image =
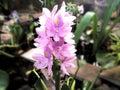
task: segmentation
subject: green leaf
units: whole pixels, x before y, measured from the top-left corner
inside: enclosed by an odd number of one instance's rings
[[[36,89],[37,90],[48,90],[47,87],[42,79],[39,78],[34,85]]]
[[[85,81],[84,79],[83,84],[82,90],[88,90],[89,86],[90,86],[90,82],[86,80]]]
[[[118,30],[116,30],[111,33],[113,33],[118,36],[120,37],[120,29]]]
[[[115,51],[117,51],[117,47],[119,46],[115,45],[111,45],[110,48],[111,49]]]
[[[98,62],[99,63],[100,63],[103,68],[106,69],[110,68],[116,65],[116,63],[115,63],[117,58],[115,57],[110,53],[103,52],[99,52],[96,54],[96,58]],[[110,56],[110,54],[111,54],[111,55]]]
[[[111,16],[113,12],[116,8],[120,1],[120,0],[116,0],[116,2],[111,2],[113,3],[109,2],[109,4],[106,10],[105,11],[103,19],[102,24],[100,27],[100,29],[97,30],[97,32],[96,31],[96,29],[94,29],[95,27],[96,25],[93,26],[93,31],[94,30],[93,32],[94,32],[93,35],[94,42],[93,49],[93,54],[95,54],[104,43],[105,41],[108,37],[110,33],[115,26],[120,20],[120,17],[118,17],[114,22],[112,26],[111,24],[111,26],[107,31],[106,28],[107,26],[110,21],[111,17]],[[96,21],[94,17],[93,22],[95,25],[96,23]],[[98,33],[98,30],[100,31]]]
[[[80,22],[80,23],[77,24],[76,29],[74,35],[75,33],[74,41],[75,39],[76,46],[78,42],[80,37],[81,36],[83,32],[86,28],[95,14],[94,12],[87,12],[82,18]]]
[[[97,53],[96,54],[96,58],[99,63],[103,65],[108,61],[109,61],[109,58],[107,56],[108,53],[103,52],[99,52]]]
[[[97,32],[98,34],[97,29],[98,19],[98,15],[96,13],[93,18],[93,22],[92,26],[93,32],[93,38],[94,42],[93,47],[93,53],[94,55],[96,50],[97,50],[98,43],[99,39],[98,41],[98,36]]]
[[[111,26],[108,30],[106,34],[108,35],[113,29],[117,24],[118,23],[120,22],[120,17],[117,17]]]
[[[120,60],[120,51],[117,55],[118,59],[118,63]]]
[[[15,35],[18,39],[18,41],[21,37],[23,33],[23,30],[21,26],[19,25],[15,25],[14,29],[14,33]]]
[[[74,78],[70,77],[67,79],[67,85],[69,86],[70,90],[75,90],[75,86],[76,82],[75,82]]]
[[[118,35],[117,35],[114,33],[113,33],[109,35],[110,39],[111,39],[115,41],[119,41],[119,39]],[[118,29],[118,31],[119,31],[119,30]]]
[[[75,90],[75,85],[76,83],[74,79],[71,85],[70,90]]]
[[[8,25],[6,27],[6,31],[7,29],[10,33],[12,31],[13,27],[14,26]]]
[[[0,70],[0,90],[6,90],[9,84],[9,75],[7,74],[8,73],[2,70]]]
[[[103,18],[103,22],[101,28],[101,30],[105,30],[105,29],[107,25],[110,20],[111,16],[113,12],[116,8],[120,1],[120,0],[115,0],[117,1],[110,3],[112,2],[108,2],[109,4],[106,10]],[[109,0],[109,1],[110,1],[111,0]]]
[[[63,84],[61,90],[70,90],[68,86],[69,85]],[[73,90],[74,90],[74,89],[73,88]]]
[[[113,61],[106,63],[103,67],[103,69],[108,69],[116,66],[116,63],[114,59]]]
[[[108,30],[106,30],[104,37],[105,38],[103,38],[101,43],[104,43],[105,39],[106,40],[113,29],[117,24],[118,23],[120,22],[120,17],[117,17],[111,26]]]
[[[35,23],[31,23],[33,24],[30,24],[29,28],[31,32],[33,32],[35,25]]]

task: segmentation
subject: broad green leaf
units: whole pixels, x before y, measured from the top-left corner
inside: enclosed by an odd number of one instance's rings
[[[2,70],[0,70],[0,90],[6,90],[9,84],[9,75],[7,74],[8,73]]]
[[[74,35],[75,33],[74,41],[75,39],[76,46],[78,42],[80,37],[81,36],[83,32],[90,23],[91,20],[95,14],[94,12],[88,12],[82,17],[81,21],[77,24],[76,29]]]

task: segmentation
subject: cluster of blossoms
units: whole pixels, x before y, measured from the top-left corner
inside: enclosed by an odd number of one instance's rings
[[[48,70],[48,74],[50,75],[52,71],[52,68],[54,60],[60,60],[60,66],[63,73],[69,75],[68,71],[67,73],[67,68],[75,67],[73,63],[72,65],[72,61],[76,59],[76,55],[75,54],[76,50],[74,45],[75,43],[73,39],[74,35],[71,31],[72,29],[71,25],[75,24],[72,22],[74,21],[76,17],[71,15],[65,10],[66,6],[64,2],[63,2],[61,7],[58,11],[58,5],[56,5],[54,6],[52,11],[50,12],[47,8],[43,8],[43,10],[42,14],[39,19],[39,23],[41,26],[37,28],[36,27],[36,32],[38,35],[37,39],[36,37],[34,45],[38,48],[36,49],[40,51],[32,57],[37,61],[35,61],[34,66],[39,69],[42,69],[47,68]]]

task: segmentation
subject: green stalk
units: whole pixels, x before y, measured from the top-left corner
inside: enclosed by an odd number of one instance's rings
[[[98,72],[96,76],[91,84],[88,89],[89,90],[94,90],[92,89],[97,80],[100,75],[100,74],[103,69],[102,67]]]
[[[11,41],[11,45],[12,45],[16,44],[13,42],[15,41],[13,35],[10,40]]]
[[[36,72],[35,67],[33,70],[34,74],[38,77],[36,78],[40,78],[39,74]]]
[[[14,58],[14,55],[12,55],[1,50],[0,49],[0,53],[8,57],[13,58]]]
[[[7,48],[5,47],[12,48],[17,48],[19,46],[15,45],[11,45],[7,44],[2,44],[1,46],[0,44],[0,48]]]
[[[74,75],[73,78],[76,78],[78,72],[80,67],[79,60],[77,60],[77,70],[76,70]]]
[[[56,90],[60,90],[60,60],[54,60],[52,70],[53,68],[53,77],[55,80],[55,86]]]

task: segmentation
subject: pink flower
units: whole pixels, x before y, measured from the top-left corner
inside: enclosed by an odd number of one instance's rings
[[[32,57],[37,60],[36,61],[34,64],[36,68],[37,67],[39,69],[43,69],[47,67],[48,65],[48,60],[49,62],[48,58],[46,58],[43,56],[39,54],[36,54]]]
[[[61,69],[63,73],[69,75],[68,70],[67,72],[67,68],[75,68],[75,65],[71,62],[77,58],[75,57],[70,57],[68,58],[63,58],[61,62]]]
[[[76,17],[71,15],[65,10],[66,6],[64,2],[63,3],[60,9],[58,11],[58,6],[56,5],[54,6],[52,11],[50,12],[51,11],[46,8],[43,8],[42,16],[38,17],[40,18],[39,23],[41,26],[37,28],[36,27],[36,32],[38,35],[38,37],[33,41],[35,41],[34,45],[40,50],[43,52],[41,53],[38,52],[32,57],[36,60],[34,65],[35,65],[36,68],[41,69],[47,68],[48,70],[48,75],[49,73],[49,76],[52,71],[53,59],[58,60],[60,60],[61,69],[65,74],[69,75],[66,68],[71,68],[75,66],[72,63],[72,61],[76,59],[75,51],[76,53],[75,46],[72,44],[75,44],[74,39],[73,41],[74,35],[71,31],[72,29],[71,25],[75,24],[72,22],[74,21]]]
[[[44,51],[43,51],[40,49],[41,50],[38,49],[35,55],[33,57],[36,61],[35,60],[34,66],[38,68],[38,69],[42,69],[47,68],[48,69],[48,73],[50,76],[52,69],[53,62],[52,59],[52,53],[49,47],[45,47]],[[39,53],[38,50],[40,51]]]
[[[38,37],[33,40],[35,41],[34,45],[39,48],[44,49],[48,44],[51,48],[50,44],[51,45],[53,41],[51,40],[53,39],[48,36],[47,37],[46,30],[42,25],[40,28],[36,28],[36,32],[38,35]]]
[[[59,41],[54,41],[54,46],[57,47],[62,46],[65,42],[63,37],[60,37]]]
[[[52,71],[53,60],[52,62],[52,60],[45,57],[39,54],[36,54],[32,57],[37,60],[36,61],[34,64],[35,67],[37,67],[37,69],[41,69],[48,68],[48,75],[50,75]]]
[[[65,57],[74,57],[72,56],[76,57],[75,53],[76,51],[75,46],[70,44],[64,44],[60,47],[59,48],[58,52],[61,53],[59,54]]]
[[[72,22],[74,21],[76,17],[74,16],[72,16],[67,12],[65,10],[66,7],[64,2],[63,2],[62,6],[57,12],[58,7],[57,5],[55,6],[54,7],[51,13],[47,8],[43,8],[43,13],[41,17],[40,18],[40,24],[46,28],[46,32],[48,36],[53,37],[54,37],[54,40],[57,41],[59,40],[59,37],[64,37],[69,33],[67,32],[71,32],[71,28],[72,30],[71,25],[75,24]]]
[[[46,45],[44,52],[44,56],[49,59],[51,59],[52,55],[52,53],[51,49],[47,46]]]
[[[65,3],[63,2],[62,6],[55,15],[53,19],[54,23],[53,21],[54,25],[54,29],[53,29],[55,32],[54,36],[54,40],[57,41],[59,40],[59,37],[66,37],[66,36],[70,31],[71,33],[72,27],[71,29],[71,25],[73,25],[73,21],[74,21],[76,17],[72,16],[67,12],[65,10],[66,6],[65,8]]]

